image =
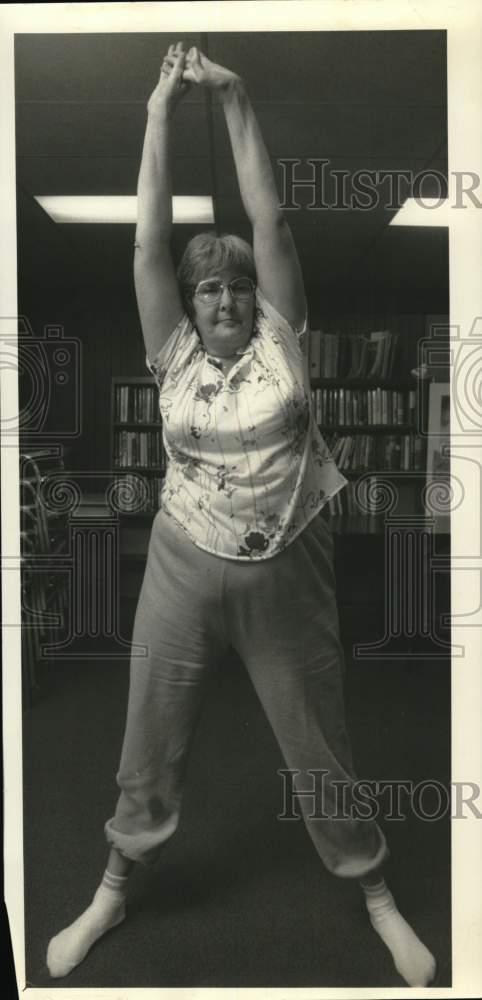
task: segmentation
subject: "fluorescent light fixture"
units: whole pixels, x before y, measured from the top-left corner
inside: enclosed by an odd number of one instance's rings
[[[449,226],[449,213],[450,211],[448,199],[423,197],[423,199],[407,198],[403,205],[397,213],[391,220],[389,224],[394,226],[431,227],[445,227]]]
[[[137,223],[137,196],[89,196],[35,196],[35,200],[56,223],[107,224],[116,224]],[[202,224],[211,224],[215,221],[212,196],[172,196],[173,222],[177,224],[197,223]]]

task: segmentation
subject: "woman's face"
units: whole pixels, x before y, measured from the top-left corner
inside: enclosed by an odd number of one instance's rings
[[[195,294],[192,301],[195,326],[208,353],[218,357],[230,357],[243,351],[249,342],[253,331],[254,317],[254,293],[247,299],[234,298],[227,286],[234,278],[246,276],[237,271],[231,270],[225,270],[209,275],[205,278],[222,280],[224,287],[220,299],[214,303],[205,303]]]

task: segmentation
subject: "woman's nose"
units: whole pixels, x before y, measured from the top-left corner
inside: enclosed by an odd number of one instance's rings
[[[234,298],[230,289],[228,285],[224,285],[222,293],[220,303],[222,307],[226,307],[231,305],[234,302]]]

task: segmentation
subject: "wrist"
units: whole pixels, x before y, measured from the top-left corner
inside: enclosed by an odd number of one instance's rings
[[[167,101],[159,100],[159,99],[154,103],[147,106],[147,119],[148,123],[162,125],[169,121],[172,116],[174,109],[168,105]]]
[[[244,82],[241,77],[233,73],[228,79],[223,81],[217,89],[221,100],[224,103],[228,102],[233,99],[238,98],[242,96],[246,96],[246,90]]]

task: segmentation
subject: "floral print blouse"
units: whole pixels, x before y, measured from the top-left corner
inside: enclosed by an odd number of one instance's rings
[[[250,561],[271,558],[297,537],[333,495],[348,482],[338,469],[314,421],[306,355],[307,328],[298,334],[257,291],[253,335],[244,353],[225,376],[207,353],[191,320],[185,315],[154,360],[145,359],[159,387],[164,444],[167,456],[167,472],[161,495],[161,505],[197,546],[221,557]]]

